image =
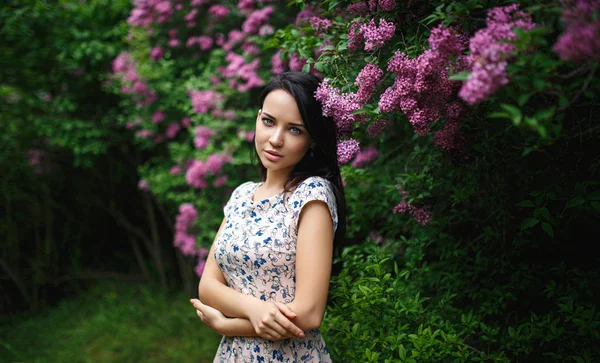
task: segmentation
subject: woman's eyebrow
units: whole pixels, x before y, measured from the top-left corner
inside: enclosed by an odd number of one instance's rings
[[[277,119],[273,116],[266,112],[262,111],[262,115],[263,114],[271,118],[275,121],[277,121]],[[290,123],[288,124],[293,126],[300,127],[306,128],[305,127],[303,124],[296,123]]]

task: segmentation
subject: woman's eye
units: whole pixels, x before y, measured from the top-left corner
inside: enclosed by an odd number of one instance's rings
[[[300,129],[296,127],[293,127],[290,129],[292,133],[298,135],[302,134],[302,130],[300,130]]]
[[[268,125],[272,125],[273,123],[273,121],[267,118],[263,118],[262,120],[264,124]]]

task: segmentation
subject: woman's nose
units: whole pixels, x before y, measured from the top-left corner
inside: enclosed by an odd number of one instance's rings
[[[283,130],[279,128],[275,128],[274,132],[269,139],[271,145],[281,147],[283,144]]]

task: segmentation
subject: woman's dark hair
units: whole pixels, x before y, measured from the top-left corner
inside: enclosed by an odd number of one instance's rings
[[[320,83],[319,79],[312,74],[301,72],[286,72],[274,77],[263,91],[260,97],[261,110],[265,99],[270,92],[280,89],[289,93],[295,100],[306,129],[312,140],[314,147],[312,152],[307,152],[301,161],[294,167],[285,184],[284,191],[288,192],[310,176],[318,176],[326,179],[331,182],[336,199],[338,219],[338,224],[334,238],[334,248],[340,251],[344,244],[346,225],[346,206],[343,186],[337,156],[337,144],[335,124],[332,118],[323,116],[321,103],[316,100],[314,95]],[[260,175],[262,181],[266,180],[267,169],[259,161]]]

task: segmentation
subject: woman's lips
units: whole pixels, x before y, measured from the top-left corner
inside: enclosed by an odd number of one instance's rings
[[[272,161],[276,161],[282,158],[282,155],[278,154],[274,152],[269,151],[265,151],[265,156],[268,160]]]

